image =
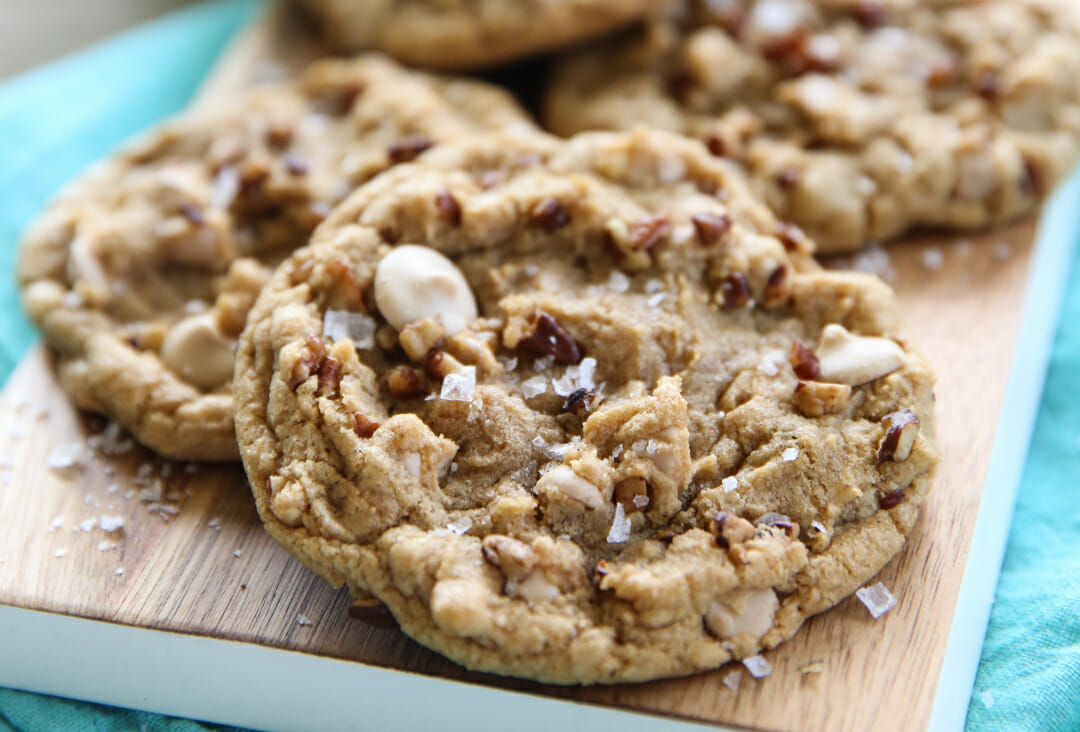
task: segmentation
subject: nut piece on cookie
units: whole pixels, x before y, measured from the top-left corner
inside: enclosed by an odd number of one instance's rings
[[[900,368],[904,364],[903,351],[895,341],[887,338],[854,335],[841,325],[833,323],[825,326],[816,353],[819,362],[820,378],[825,381],[856,386],[878,379]]]
[[[909,409],[905,408],[887,415],[881,421],[886,427],[886,433],[879,444],[877,456],[878,462],[895,461],[899,462],[907,460],[912,450],[920,429],[920,419]]]
[[[597,487],[577,474],[573,469],[566,465],[559,465],[545,473],[537,482],[535,487],[538,494],[550,491],[557,491],[582,504],[589,509],[596,509],[603,505],[603,496]]]
[[[501,569],[506,578],[504,592],[511,597],[524,600],[530,604],[544,600],[552,600],[558,597],[560,593],[559,588],[547,580],[541,567],[538,566],[540,560],[533,548],[521,541],[501,535],[489,535],[483,540],[482,549],[484,558],[493,565]]]
[[[712,603],[705,615],[705,624],[710,633],[720,639],[728,639],[746,633],[756,640],[762,637],[772,626],[775,615],[779,605],[776,594],[770,587],[766,589],[735,591]]]
[[[799,381],[794,391],[792,399],[794,406],[804,415],[808,417],[818,417],[828,414],[834,414],[842,411],[847,404],[853,388],[846,384],[839,384],[811,381]]]
[[[229,382],[233,373],[234,342],[222,334],[212,313],[202,313],[183,319],[171,328],[165,338],[161,350],[161,358],[174,372],[203,389],[213,389]]]
[[[452,335],[476,318],[478,313],[475,299],[468,283],[461,272],[452,261],[434,249],[416,245],[403,245],[393,249],[379,263],[375,273],[374,294],[377,307],[385,319],[400,331],[410,324],[428,318],[433,318],[440,322],[446,333]]]
[[[432,349],[442,341],[445,334],[445,328],[433,317],[428,317],[408,324],[403,327],[399,335],[399,342],[408,357],[415,362],[421,362]]]

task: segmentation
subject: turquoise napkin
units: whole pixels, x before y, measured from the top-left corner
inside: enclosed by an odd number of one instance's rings
[[[1080,388],[1080,261],[1074,268],[1018,501],[1002,575],[968,715],[967,730],[1080,730],[1080,550],[1080,503],[1075,494],[1080,481],[1080,409],[1075,406]],[[66,181],[125,138],[183,107],[232,33],[251,17],[259,0],[215,0],[181,11],[96,47],[0,85],[0,280],[10,283],[18,235],[46,200]],[[0,689],[0,731],[40,732],[67,729],[113,731],[134,729],[179,732],[213,728],[198,723],[15,691]],[[34,337],[19,311],[13,286],[0,287],[0,384],[5,380]]]

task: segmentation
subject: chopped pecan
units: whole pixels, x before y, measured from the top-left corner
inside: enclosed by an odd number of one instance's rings
[[[724,307],[729,308],[743,307],[751,301],[751,295],[748,281],[745,275],[741,273],[736,272],[728,275],[721,284],[721,292],[723,297]]]
[[[568,365],[577,365],[583,358],[580,346],[558,323],[553,317],[542,311],[538,311],[535,318],[531,334],[521,339],[519,346],[542,356],[553,356],[557,363]]]
[[[817,381],[800,381],[797,385],[793,395],[793,404],[804,415],[810,417],[818,417],[839,412],[846,406],[852,392],[852,386],[845,384],[829,383]]]
[[[802,345],[799,341],[794,341],[790,349],[789,360],[794,372],[799,379],[807,381],[813,381],[819,379],[821,375],[819,361],[813,350]]]
[[[699,239],[705,245],[715,245],[732,227],[732,219],[726,214],[694,214],[691,219]]]
[[[568,211],[556,198],[546,198],[535,205],[529,214],[530,222],[548,233],[552,233],[566,226],[570,221],[570,215]]]
[[[877,455],[879,463],[890,461],[903,461],[909,458],[920,429],[920,419],[909,409],[905,408],[895,412],[891,413],[882,418],[882,422],[886,425],[886,433],[879,444]]]
[[[387,375],[387,386],[392,396],[398,399],[408,399],[417,397],[423,390],[423,384],[420,373],[407,366],[399,365],[391,370]]]
[[[978,95],[989,101],[994,101],[1000,96],[1002,89],[1002,80],[999,72],[987,69],[979,72],[973,81],[973,91]]]
[[[887,7],[882,3],[875,0],[858,0],[851,9],[852,16],[861,27],[866,30],[871,30],[879,28],[886,25],[889,20]]]
[[[906,498],[906,494],[902,488],[898,488],[884,494],[879,497],[879,505],[882,509],[887,510],[891,509],[903,502]]]
[[[661,238],[669,233],[671,229],[670,219],[666,213],[659,213],[636,221],[628,227],[629,240],[634,249],[638,251],[645,251],[654,246]]]
[[[461,225],[462,215],[462,210],[459,203],[449,190],[444,188],[435,195],[435,203],[439,217],[454,227]]]
[[[624,479],[615,485],[614,492],[615,501],[623,505],[624,510],[628,514],[646,509],[652,502],[649,485],[645,478],[638,476],[634,476]]]
[[[782,223],[777,227],[776,236],[784,246],[786,250],[791,251],[809,252],[811,248],[809,240],[803,231],[796,225],[789,223]]]
[[[353,428],[355,433],[361,438],[365,439],[369,438],[373,435],[380,425],[376,422],[361,414],[358,413],[354,415],[354,421]]]
[[[434,142],[425,136],[421,135],[409,135],[390,145],[387,151],[389,160],[393,165],[412,161],[433,146]]]
[[[786,283],[787,269],[785,265],[778,265],[770,274],[767,280],[764,292],[763,303],[766,307],[773,307],[780,304],[787,299],[788,290]]]

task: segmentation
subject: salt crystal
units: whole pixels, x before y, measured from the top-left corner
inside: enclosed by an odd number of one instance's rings
[[[115,531],[123,527],[124,523],[123,517],[116,515],[102,515],[100,518],[100,527],[103,531],[108,532]]]
[[[98,551],[107,551],[116,548],[117,544],[112,542],[106,541],[101,541],[96,547]]]
[[[779,369],[775,361],[772,358],[766,357],[759,363],[758,370],[765,375],[771,377],[775,376],[779,373]]]
[[[554,356],[545,356],[534,360],[532,367],[533,371],[538,373],[548,371],[554,362]]]
[[[944,265],[944,254],[940,249],[934,248],[924,249],[921,255],[921,263],[926,269],[933,270],[941,269]]]
[[[24,439],[28,434],[28,429],[23,423],[15,423],[9,429],[9,435],[12,440]]]
[[[455,401],[468,402],[472,400],[476,384],[476,366],[464,366],[460,371],[448,375],[444,378],[440,394],[440,399],[448,401]]]
[[[531,443],[535,448],[542,450],[547,448],[548,444],[543,437],[538,436],[534,437]]]
[[[97,525],[99,519],[91,517],[83,521],[78,525],[78,529],[83,532],[87,533],[93,530]]]
[[[511,372],[515,371],[518,365],[518,357],[513,357],[509,358],[500,356],[498,360],[506,372]]]
[[[820,533],[823,533],[827,531],[826,527],[821,522],[817,521],[811,521],[810,528]]]
[[[138,494],[140,501],[151,503],[156,503],[161,501],[164,496],[164,486],[160,479],[155,479],[140,490]]]
[[[607,283],[607,287],[614,292],[619,293],[624,293],[628,291],[631,283],[629,278],[626,274],[619,270],[613,270],[610,275]]]
[[[914,162],[912,156],[908,153],[904,151],[898,151],[894,159],[894,166],[897,171],[901,173],[910,172],[914,166]]]
[[[988,709],[992,708],[995,702],[994,696],[991,690],[988,690],[983,692],[980,696],[980,700],[985,708]]]
[[[607,537],[607,543],[616,544],[625,543],[630,536],[631,532],[631,523],[628,517],[626,517],[622,503],[617,503],[612,526]]]
[[[459,518],[449,523],[446,528],[452,533],[459,536],[465,534],[468,530],[472,528],[473,523],[470,517],[466,515]]]
[[[94,496],[90,494],[85,494],[83,500],[84,505],[95,507],[99,506],[99,502]]]
[[[313,622],[303,615],[298,613],[296,620],[297,624],[303,627],[312,626]]]
[[[657,308],[663,303],[667,296],[665,293],[660,293],[650,296],[647,301],[647,305],[651,308]]]
[[[896,273],[892,266],[891,260],[887,252],[878,243],[872,243],[855,255],[852,262],[852,268],[860,272],[876,275],[887,281],[895,281]]]
[[[123,575],[124,571],[125,570],[121,567],[120,567],[115,570],[114,574],[118,576]]]
[[[787,462],[794,462],[799,456],[800,452],[797,447],[789,447],[782,452],[781,457],[782,461]]]
[[[735,476],[728,476],[721,481],[721,485],[724,491],[728,493],[736,491],[739,485],[738,480]]]
[[[753,677],[758,679],[763,678],[771,674],[772,670],[772,666],[766,659],[759,655],[756,655],[742,660],[742,662]]]
[[[760,0],[754,7],[751,13],[750,24],[764,35],[775,37],[785,36],[791,33],[798,27],[800,16],[796,6],[784,0]]]
[[[636,452],[644,452],[646,448],[647,444],[647,440],[637,440],[631,444],[631,449]]]
[[[548,388],[548,380],[541,376],[534,376],[521,383],[523,396],[527,399],[537,396],[546,392]]]
[[[737,692],[739,687],[742,675],[742,672],[738,670],[733,670],[725,675],[722,680],[723,685],[732,691]]]
[[[856,595],[861,602],[865,605],[873,617],[876,619],[895,606],[897,602],[895,598],[881,582],[867,588],[862,588],[856,591]]]
[[[646,444],[645,451],[648,456],[654,456],[658,453],[659,449],[659,443],[655,440],[650,438]]]
[[[640,509],[645,509],[649,504],[649,499],[647,495],[637,495],[633,497],[632,501],[635,506]]]
[[[221,530],[221,525],[220,518],[216,517],[212,517],[207,523],[208,528],[213,528],[217,530]]]
[[[374,319],[364,314],[341,310],[328,310],[324,313],[323,324],[323,335],[335,341],[350,339],[358,350],[372,349],[375,344],[374,337],[376,326]]]
[[[58,515],[52,519],[48,526],[47,531],[51,533],[62,527],[64,522],[64,519],[62,515]]]
[[[134,447],[134,443],[131,439],[125,438],[122,427],[118,423],[110,421],[102,432],[87,438],[87,446],[105,455],[119,455],[131,451]]]
[[[116,483],[112,483],[107,486],[106,491],[107,494],[114,494],[119,491],[119,487]]]
[[[613,460],[617,460],[622,454],[624,450],[624,445],[620,444],[613,449],[611,456]],[[1080,444],[1080,438],[1078,438],[1078,444]]]
[[[242,555],[242,550],[237,549],[239,550],[234,550],[233,555],[236,558],[240,558]]]
[[[129,489],[125,491],[124,496],[125,499],[128,500],[132,499],[135,496],[136,492],[134,489]]]
[[[546,453],[548,457],[554,460],[563,460],[570,449],[580,441],[580,437],[576,436],[569,442],[551,445],[547,448]]]
[[[61,548],[54,551],[53,556],[56,558],[60,558],[66,555],[67,551],[65,548]]]
[[[1009,258],[1012,252],[1012,248],[1010,244],[1006,242],[996,242],[993,247],[993,256],[999,260],[1004,260]]]
[[[59,445],[52,450],[46,459],[46,466],[51,469],[61,471],[74,468],[81,469],[85,467],[86,454],[83,445],[77,441]]]

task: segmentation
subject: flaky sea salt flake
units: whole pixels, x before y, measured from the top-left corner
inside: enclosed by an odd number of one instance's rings
[[[106,532],[112,532],[121,529],[124,525],[124,520],[122,516],[116,515],[103,515],[100,517],[99,524],[101,529]]]
[[[896,599],[885,586],[880,582],[870,587],[862,588],[856,591],[856,595],[860,601],[864,604],[875,619],[879,618],[886,612],[895,606],[897,603]]]
[[[760,679],[769,676],[772,672],[772,666],[765,658],[759,655],[756,655],[742,660],[743,664],[754,678]]]
[[[980,696],[980,700],[983,705],[986,709],[992,708],[995,702],[994,696],[991,690],[985,690]]]
[[[364,314],[342,310],[328,310],[324,313],[323,322],[323,335],[335,341],[340,341],[347,338],[351,340],[356,348],[360,350],[371,349],[375,346],[374,336],[376,328],[376,324],[374,319]]]
[[[737,692],[739,688],[742,676],[742,672],[739,670],[734,670],[724,675],[722,682],[725,687],[734,692]]]
[[[49,454],[46,459],[46,467],[58,471],[64,471],[74,469],[82,470],[85,466],[87,457],[84,446],[79,442],[69,442],[56,446]]]
[[[721,485],[725,493],[733,492],[737,490],[739,485],[738,480],[735,476],[728,476],[721,481]]]
[[[92,517],[80,522],[77,528],[82,532],[87,533],[91,531],[96,527],[98,523],[98,519],[96,517]]]
[[[629,278],[626,274],[619,270],[613,270],[610,275],[607,283],[607,287],[614,292],[619,293],[624,293],[628,291],[631,283]]]
[[[444,378],[440,394],[440,399],[447,401],[471,402],[476,386],[476,366],[464,366],[460,371],[448,375]]]
[[[631,523],[629,519],[626,515],[622,504],[617,502],[612,526],[607,537],[607,543],[614,544],[618,544],[625,543],[630,536],[631,532]]]
[[[798,459],[800,452],[798,447],[790,447],[781,452],[781,459],[785,462],[792,462]]]
[[[312,626],[314,623],[305,616],[301,614],[298,614],[296,620],[297,624],[303,627]]]
[[[466,515],[459,518],[447,524],[446,528],[452,533],[459,536],[463,535],[472,528],[473,523],[470,517]]]
[[[64,548],[59,548],[52,553],[55,558],[61,558],[65,556],[68,551]]]
[[[64,521],[64,517],[61,515],[56,515],[50,522],[47,528],[47,533],[52,533],[63,526]]]
[[[944,265],[944,253],[939,248],[928,248],[923,251],[920,258],[923,267],[929,270],[940,270]]]
[[[541,376],[534,376],[521,383],[521,385],[523,395],[526,400],[547,392],[548,388],[548,380]]]

